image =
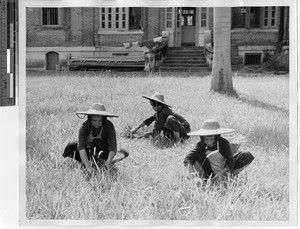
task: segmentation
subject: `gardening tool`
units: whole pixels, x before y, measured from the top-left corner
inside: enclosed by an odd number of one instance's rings
[[[122,154],[122,156],[118,158],[113,159],[110,163],[110,165],[114,165],[116,163],[121,161],[127,157],[129,156],[129,155],[128,151],[124,150],[125,149],[120,149],[120,150],[116,152]],[[100,157],[103,152],[104,151],[99,151],[97,155],[96,152],[96,148],[94,148],[94,157],[97,158],[97,163],[98,161],[97,165],[100,167],[102,167],[105,162],[101,157],[100,159]]]
[[[122,157],[118,158],[112,160],[110,164],[112,165],[123,160],[124,159],[129,156],[129,155],[128,151],[124,150],[125,149],[121,149],[117,152],[122,154]]]

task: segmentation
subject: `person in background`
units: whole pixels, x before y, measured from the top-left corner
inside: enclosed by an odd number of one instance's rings
[[[153,131],[145,133],[142,137],[147,137],[151,136],[154,137],[162,133],[164,137],[168,139],[177,143],[190,138],[187,134],[190,130],[190,124],[180,115],[174,112],[170,108],[171,106],[167,104],[164,100],[164,95],[157,92],[150,96],[143,95],[142,97],[148,99],[152,108],[155,112],[154,114],[145,120],[140,124],[136,127],[130,130],[131,134],[134,134],[139,129],[145,126],[149,126],[150,124],[154,122],[154,127]]]
[[[189,136],[200,136],[200,141],[196,144],[195,148],[188,153],[184,160],[184,164],[190,174],[196,174],[198,177],[206,179],[210,177],[216,180],[221,180],[230,173],[234,176],[238,174],[247,166],[252,162],[254,158],[250,152],[244,152],[240,151],[233,155],[231,144],[225,138],[221,137],[221,134],[225,134],[227,133],[234,132],[235,129],[221,128],[219,122],[213,119],[206,119],[202,124],[201,128],[196,131],[188,133]]]
[[[74,158],[77,162],[82,162],[84,166],[89,174],[93,174],[96,168],[92,165],[99,164],[108,167],[115,156],[117,151],[117,146],[116,133],[115,128],[112,122],[107,119],[109,117],[119,117],[117,115],[107,112],[104,105],[99,103],[93,103],[89,110],[85,111],[81,111],[76,113],[78,117],[83,119],[87,115],[87,120],[83,122],[79,130],[78,137],[78,141],[68,143],[63,153],[63,157],[69,157]]]

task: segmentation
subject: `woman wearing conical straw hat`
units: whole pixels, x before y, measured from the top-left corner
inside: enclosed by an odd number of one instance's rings
[[[146,137],[150,136],[154,137],[158,135],[162,132],[164,137],[170,140],[175,142],[179,142],[183,140],[188,139],[189,136],[187,134],[190,130],[190,125],[182,116],[177,113],[173,112],[170,108],[171,106],[164,101],[164,95],[160,93],[156,92],[150,96],[143,95],[142,97],[150,100],[150,104],[155,113],[151,116],[145,120],[139,125],[131,130],[131,134],[133,134],[139,129],[144,126],[149,126],[154,121],[154,127],[153,131],[145,133],[142,137]]]
[[[197,143],[195,148],[186,156],[184,160],[184,165],[188,168],[189,173],[194,174],[201,178],[207,178],[211,177],[214,179],[222,179],[228,174],[236,175],[252,162],[254,158],[250,152],[245,152],[239,151],[234,155],[229,141],[220,136],[223,134],[234,132],[235,129],[221,128],[219,123],[215,120],[211,119],[206,119],[202,124],[201,128],[196,131],[188,133],[189,136],[200,136],[200,141]]]
[[[88,172],[88,173],[92,174],[97,170],[93,165],[97,164],[101,162],[103,166],[108,167],[112,161],[116,154],[117,150],[117,144],[115,128],[112,122],[107,119],[109,117],[119,117],[117,115],[107,112],[104,105],[99,103],[93,103],[89,110],[84,111],[80,111],[76,113],[79,118],[83,118],[87,116],[87,120],[80,126],[78,137],[78,141],[74,142],[70,142],[66,147],[63,154],[64,157],[70,157],[80,162],[82,162]]]

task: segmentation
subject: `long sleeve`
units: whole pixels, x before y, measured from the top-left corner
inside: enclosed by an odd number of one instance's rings
[[[165,107],[158,113],[158,117],[155,123],[154,128],[154,134],[156,134],[160,133],[160,132],[163,128],[166,122],[166,120],[168,116],[173,114],[173,113],[169,108]]]
[[[109,121],[108,120],[107,127],[104,128],[107,128],[107,136],[108,150],[109,152],[112,151],[116,153],[117,151],[117,146],[116,133],[114,125]]]
[[[173,116],[178,119],[181,124],[182,122],[182,124],[186,129],[188,132],[191,130],[190,125],[186,119],[182,116],[176,113],[173,113]]]
[[[86,149],[87,147],[87,137],[90,132],[91,129],[88,122],[86,120],[81,126],[79,130],[78,139],[78,151],[83,150],[81,149]]]
[[[228,168],[230,171],[231,172],[233,171],[235,164],[235,160],[232,153],[229,141],[223,138],[220,138],[220,152],[225,159],[226,157],[226,164]]]
[[[148,126],[153,122],[154,122],[156,118],[155,115],[155,114],[151,116],[143,121],[144,124]]]
[[[190,151],[186,156],[184,160],[184,164],[185,166],[190,163],[190,164],[194,164],[198,159],[201,153],[201,149],[203,148],[203,144],[200,142],[198,142],[195,147],[195,148]]]

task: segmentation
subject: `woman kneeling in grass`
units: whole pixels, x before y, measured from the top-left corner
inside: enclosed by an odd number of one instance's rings
[[[183,140],[188,139],[189,136],[187,134],[190,130],[190,126],[188,122],[180,115],[174,112],[170,108],[171,106],[164,102],[164,95],[159,93],[155,93],[151,96],[147,96],[145,95],[141,96],[149,100],[150,100],[150,104],[155,112],[156,113],[145,120],[138,126],[130,131],[133,135],[138,129],[145,126],[149,126],[153,122],[155,122],[153,131],[145,133],[142,137],[148,137],[150,136],[155,137],[162,132],[165,138],[174,142],[179,142]]]
[[[83,115],[83,118],[87,115],[87,120],[82,124],[79,130],[78,141],[76,142],[70,142],[66,147],[63,154],[64,157],[69,157],[73,158],[78,161],[83,163],[88,172],[88,173],[92,174],[96,171],[95,164],[104,166],[108,167],[112,161],[117,151],[117,145],[115,128],[112,122],[106,119],[109,117],[118,117],[117,115],[107,112],[103,104],[94,103],[89,110],[75,113],[80,117],[79,115]]]
[[[236,175],[244,169],[248,165],[252,162],[254,158],[250,152],[244,152],[240,151],[233,155],[229,141],[219,135],[227,133],[234,132],[234,130],[226,128],[221,128],[218,122],[212,119],[209,119],[204,121],[201,128],[197,131],[191,132],[187,134],[193,136],[200,136],[200,140],[197,144],[195,148],[188,154],[184,160],[184,165],[188,168],[189,173],[198,175],[201,178],[207,179],[207,178],[211,177],[215,180],[221,180],[228,174]]]

